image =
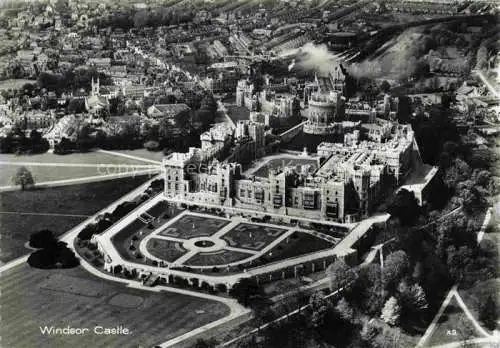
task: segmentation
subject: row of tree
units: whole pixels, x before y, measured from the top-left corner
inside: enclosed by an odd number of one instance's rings
[[[176,25],[190,22],[195,16],[195,12],[189,9],[175,10],[170,9],[167,7],[156,7],[158,8],[143,10],[132,10],[120,12],[116,12],[105,17],[101,17],[95,20],[94,23],[97,27],[102,28],[110,27],[113,28],[118,28],[126,30],[134,28],[140,29],[146,27],[152,27]]]
[[[16,127],[11,131],[4,137],[0,137],[0,153],[32,154],[42,153],[46,152],[49,148],[49,142],[34,128],[30,133],[28,138],[24,131],[20,127]]]

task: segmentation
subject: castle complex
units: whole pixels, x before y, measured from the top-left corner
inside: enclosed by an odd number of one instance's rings
[[[358,221],[369,216],[378,201],[402,182],[411,170],[415,161],[420,161],[413,131],[409,125],[400,125],[387,119],[377,118],[375,110],[353,110],[350,114],[345,113],[347,102],[343,96],[344,82],[343,73],[339,70],[325,78],[315,77],[315,88],[308,97],[307,120],[304,124],[303,132],[321,135],[342,132],[343,143],[322,142],[317,148],[316,163],[308,154],[295,155],[301,159],[310,160],[309,164],[284,164],[278,168],[270,168],[261,175],[245,174],[243,168],[257,158],[266,165],[266,154],[276,151],[266,143],[264,117],[238,122],[235,127],[220,124],[201,135],[202,148],[190,148],[189,153],[174,153],[164,159],[165,175],[165,195],[170,198],[192,203],[241,208],[261,214],[273,213],[292,221],[294,217],[306,217],[343,223]],[[247,95],[247,81],[238,84],[237,103],[240,97],[256,101],[256,96]],[[359,113],[365,116],[360,119],[355,117]],[[245,91],[240,91],[245,84]]]

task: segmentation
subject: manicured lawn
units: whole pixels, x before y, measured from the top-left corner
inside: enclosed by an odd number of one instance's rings
[[[186,265],[197,266],[215,266],[227,264],[233,262],[239,261],[252,256],[251,254],[233,251],[223,250],[217,252],[211,253],[198,253],[183,263]]]
[[[229,313],[229,309],[221,303],[172,293],[163,292],[159,293],[127,288],[122,284],[97,278],[80,268],[61,270],[40,270],[30,268],[26,263],[4,272],[0,278],[2,318],[0,325],[0,335],[2,339],[2,347],[17,348],[35,347],[42,348],[91,347],[98,348],[121,347],[151,347],[225,316]],[[89,328],[90,332],[83,335],[41,335],[40,327],[49,326]],[[95,335],[92,330],[97,325],[105,327],[114,327],[121,325],[131,330],[131,335]],[[78,287],[85,283],[85,293],[92,293],[93,296],[86,296]]]
[[[101,164],[149,164],[142,161],[98,152],[88,152],[84,153],[75,153],[63,155],[59,155],[50,153],[46,153],[30,155],[0,154],[0,162],[31,162],[52,163],[56,163]]]
[[[250,112],[247,108],[234,105],[229,105],[227,106],[226,107],[227,113],[232,120],[236,123],[240,120],[249,120],[250,116]]]
[[[35,182],[53,181],[94,176],[124,173],[130,171],[139,171],[145,168],[138,167],[142,165],[154,165],[154,163],[149,163],[133,159],[96,152],[89,152],[87,153],[77,153],[65,155],[57,155],[49,153],[30,155],[0,154],[0,171],[2,174],[0,177],[0,186],[7,186],[12,185],[12,178],[21,165],[29,169],[35,178]],[[95,165],[94,167],[75,167],[67,166],[63,167],[53,166],[30,165],[29,163],[50,163],[74,165],[76,164]],[[138,165],[137,168],[123,167],[109,167],[106,165]]]
[[[192,215],[188,214],[183,216],[178,220],[166,227],[164,231],[160,232],[159,235],[189,239],[194,237],[207,236],[211,236],[223,227],[229,223],[229,220],[209,217]]]
[[[106,172],[101,172],[98,167],[93,168],[71,167],[60,167],[38,166],[31,166],[27,165],[25,166],[32,174],[36,184],[41,182],[61,180],[81,178],[84,177],[99,176],[104,174]],[[19,165],[0,165],[0,172],[2,173],[0,177],[0,186],[9,186],[13,185],[12,179],[21,166]]]
[[[152,255],[157,257],[168,262],[173,262],[186,253],[187,251],[183,248],[181,243],[162,239],[153,238],[148,241],[146,246],[148,250]]]
[[[137,219],[131,223],[117,233],[112,239],[113,244],[120,255],[126,260],[139,263],[145,263],[145,258],[139,259],[134,256],[139,252],[139,244],[141,239],[146,236],[154,230],[148,230],[144,223]]]
[[[294,257],[318,251],[330,248],[334,246],[332,243],[306,233],[300,232],[295,232],[289,237],[282,241],[268,252],[265,256],[263,263],[274,262],[288,258]]]
[[[291,141],[284,145],[284,148],[289,150],[302,151],[306,147],[309,152],[316,152],[317,147],[320,143],[325,142],[343,142],[343,135],[335,135],[337,134],[329,135],[318,135],[308,134],[301,132],[295,137]]]
[[[135,156],[147,159],[161,162],[164,156],[163,152],[161,151],[149,151],[145,149],[135,149],[133,150],[113,150],[111,151],[127,155]],[[144,162],[143,164],[148,164],[148,162]]]
[[[295,158],[287,157],[285,156],[281,158],[272,159],[270,160],[252,174],[259,177],[267,177],[271,169],[281,169],[287,166],[292,166],[294,167],[304,165],[310,165],[310,173],[314,172],[318,167],[318,164],[316,160],[309,159]]]
[[[261,250],[278,237],[288,230],[260,225],[244,223],[240,223],[221,237],[227,242],[229,246],[234,247],[256,250]]]
[[[156,218],[162,218],[158,221],[156,219],[153,223],[154,228],[152,229],[148,228],[146,224],[138,219],[135,220],[117,233],[112,237],[112,241],[116,249],[123,258],[130,261],[140,263],[145,263],[147,264],[144,258],[139,259],[135,257],[136,253],[139,252],[139,246],[141,241],[158,227],[163,224],[171,218],[177,215],[179,211],[174,208],[169,208],[167,203],[165,201],[161,201],[153,207],[146,211],[147,213]],[[133,246],[134,250],[129,249]],[[168,217],[164,215],[168,213]]]
[[[128,178],[92,183],[22,191],[0,192],[0,220],[2,243],[1,241],[0,260],[5,262],[25,254],[28,250],[23,246],[28,240],[31,233],[44,229],[52,230],[56,235],[60,235],[84,220],[85,216],[89,216],[102,209],[146,181],[148,177],[143,177]],[[22,215],[18,213],[35,213],[48,215]],[[56,216],[50,214],[67,214],[79,216]]]

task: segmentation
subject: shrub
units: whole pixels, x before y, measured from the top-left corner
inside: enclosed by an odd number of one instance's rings
[[[216,290],[219,292],[226,292],[227,290],[227,288],[225,284],[221,283],[216,285]]]
[[[30,266],[36,268],[44,269],[59,268],[70,268],[75,267],[79,265],[79,261],[76,257],[73,251],[67,247],[66,243],[60,242],[48,248],[41,249],[36,251],[30,255],[27,261]]]
[[[90,240],[92,237],[96,232],[96,225],[91,223],[83,228],[79,233],[78,236],[79,239],[84,240]]]
[[[30,236],[29,245],[34,248],[48,248],[54,246],[57,242],[57,241],[53,234],[50,230],[45,229],[38,232],[34,233]]]

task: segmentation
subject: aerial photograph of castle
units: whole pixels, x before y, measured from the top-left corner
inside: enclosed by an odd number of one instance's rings
[[[383,0],[379,1],[307,0],[3,0],[0,7],[0,348],[169,348],[447,348],[500,346],[500,39],[500,6],[495,0]]]

